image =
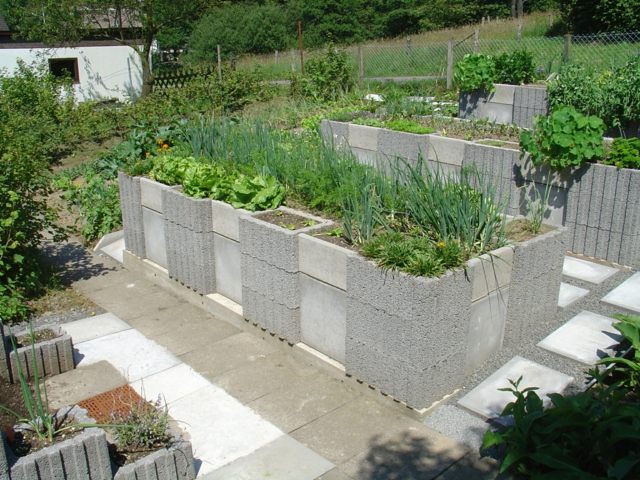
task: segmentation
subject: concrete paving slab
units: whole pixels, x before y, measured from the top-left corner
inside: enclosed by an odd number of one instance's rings
[[[240,458],[216,471],[205,476],[203,480],[252,480],[267,479],[290,480],[314,480],[319,476],[333,469],[334,465],[314,452],[288,436],[282,436],[245,457]]]
[[[630,277],[620,285],[606,295],[602,300],[603,302],[626,310],[635,313],[640,313],[640,272],[637,272]]]
[[[360,395],[357,391],[343,382],[323,374],[319,374],[317,378],[310,379],[305,378],[289,388],[285,388],[259,398],[248,405],[269,421],[273,423],[285,432],[291,432],[304,425],[342,406]]]
[[[77,365],[85,366],[105,360],[110,362],[130,383],[180,364],[178,358],[172,355],[165,349],[147,338],[135,329],[130,329],[81,343],[75,347],[74,356]]]
[[[283,390],[303,378],[307,378],[318,373],[318,369],[306,364],[286,353],[274,353],[249,365],[226,372],[214,378],[212,382],[222,388],[235,398],[244,403],[248,403],[270,393]]]
[[[537,394],[547,403],[549,393],[562,393],[567,386],[573,381],[572,377],[521,357],[516,356],[482,382],[458,401],[459,405],[486,418],[498,418],[505,406],[515,398],[511,392],[498,391],[502,388],[510,388],[509,380],[517,381],[521,377],[520,389],[531,387],[538,387]]]
[[[594,365],[599,359],[614,353],[612,347],[619,343],[623,336],[612,326],[615,320],[605,316],[586,311],[582,311],[536,345],[540,347],[588,365]]]
[[[351,480],[351,478],[349,477],[338,468],[334,468],[326,473],[317,478],[317,480]]]
[[[131,326],[150,338],[154,338],[168,332],[176,332],[179,325],[182,325],[188,322],[203,321],[210,317],[207,313],[193,305],[186,303],[175,304],[168,307],[149,308],[148,312],[131,319],[127,321]]]
[[[452,441],[424,427],[424,432],[412,429],[386,435],[381,435],[372,439],[366,449],[343,464],[339,466],[340,470],[348,476],[356,480],[387,479],[432,479],[465,456],[468,450]]]
[[[169,404],[212,384],[186,364],[182,363],[175,366],[152,375],[132,383],[131,385],[141,396],[150,401],[156,401],[159,397],[163,403]]]
[[[563,275],[580,280],[596,284],[599,284],[617,273],[619,269],[596,263],[570,256],[565,256],[563,267]]]
[[[82,366],[70,371],[48,378],[46,384],[50,408],[55,409],[74,404],[91,397],[126,384],[128,382],[115,367],[106,361],[100,361],[89,365]]]
[[[124,237],[113,242],[101,247],[99,251],[107,255],[122,264],[124,260],[123,259],[125,247]]]
[[[337,465],[343,464],[358,454],[369,451],[372,445],[381,438],[404,432],[411,432],[429,439],[433,446],[440,445],[445,449],[456,446],[455,442],[444,437],[420,423],[384,406],[375,400],[367,396],[362,396],[294,431],[291,436]]]
[[[484,434],[489,427],[486,422],[478,417],[452,405],[445,404],[439,407],[422,422],[428,427],[469,447],[473,450],[478,451],[481,447]]]
[[[475,452],[471,452],[440,475],[436,477],[436,480],[491,480],[504,477],[498,477],[499,469],[499,465],[497,461],[489,457],[481,457]]]
[[[124,290],[129,291],[133,288],[139,296],[155,290],[155,287],[142,279],[134,273],[124,269],[120,266],[114,269],[109,269],[109,267],[102,267],[99,263],[94,268],[95,272],[90,270],[85,273],[79,273],[80,277],[73,282],[73,287],[88,296],[94,293],[102,292],[107,293],[113,290],[115,293]]]
[[[558,303],[558,307],[565,308],[574,303],[589,293],[589,290],[578,287],[562,282],[560,288]]]
[[[123,321],[112,313],[107,313],[67,323],[65,323],[63,328],[72,338],[74,345],[107,335],[130,329],[130,325]]]
[[[175,307],[184,307],[188,305],[186,301],[159,288],[150,289],[150,293],[138,296],[133,291],[120,293],[109,291],[106,295],[95,293],[91,294],[90,298],[96,303],[119,317],[129,323],[140,316],[147,315],[150,311],[159,312]],[[93,298],[98,295],[103,298]]]
[[[181,360],[190,365],[199,373],[210,380],[225,372],[247,365],[251,365],[277,351],[275,347],[252,334],[243,332],[229,337],[180,356]]]
[[[192,444],[195,458],[203,462],[198,475],[204,475],[253,452],[283,435],[282,431],[263,419],[253,411],[240,403],[218,387],[211,385],[177,400],[168,406],[169,413],[187,433]]]

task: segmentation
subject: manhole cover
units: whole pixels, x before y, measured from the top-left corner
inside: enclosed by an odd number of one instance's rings
[[[122,386],[87,399],[78,403],[79,406],[87,410],[89,416],[94,419],[100,424],[107,424],[112,422],[114,417],[124,417],[131,411],[134,406],[147,406],[148,404],[135,390],[128,385]]]

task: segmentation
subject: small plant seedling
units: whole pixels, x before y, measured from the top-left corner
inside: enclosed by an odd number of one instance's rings
[[[343,228],[339,227],[337,227],[333,229],[326,232],[326,235],[334,237],[342,237],[342,236],[344,232]]]
[[[316,221],[312,219],[308,219],[303,223],[305,227],[310,227],[316,225],[317,222]]]
[[[287,223],[281,222],[277,224],[279,226],[286,229],[291,230],[296,230],[296,228],[295,224],[291,223]]]

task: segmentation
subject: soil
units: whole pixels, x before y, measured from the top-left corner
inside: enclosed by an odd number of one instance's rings
[[[32,335],[29,333],[16,337],[16,344],[17,348],[19,348],[46,341],[51,340],[58,337],[60,335],[54,331],[50,329],[34,330]]]
[[[491,146],[503,148],[515,150],[520,151],[519,145],[514,142],[507,142],[502,140],[488,139],[482,139],[475,142],[480,144]]]
[[[44,294],[28,302],[29,309],[34,320],[38,320],[47,321],[47,319],[57,320],[62,317],[76,317],[80,318],[94,315],[103,310],[86,297],[69,286],[58,286],[56,287],[47,289]]]
[[[12,384],[0,376],[0,405],[13,411],[21,417],[25,417],[27,414],[22,395],[20,385],[16,384]],[[16,418],[0,408],[0,430],[4,431],[8,428],[11,428],[16,422]]]
[[[279,210],[275,210],[258,214],[254,217],[261,220],[281,227],[293,231],[312,226],[318,224],[315,220],[302,216]]]
[[[555,228],[546,224],[542,224],[539,232],[534,232],[531,230],[529,220],[519,219],[511,222],[506,226],[506,235],[511,241],[521,242],[525,241],[553,230]]]
[[[63,421],[56,429],[69,428],[63,432],[54,436],[52,442],[41,438],[29,431],[21,432],[11,432],[8,437],[10,446],[17,457],[25,456],[33,452],[36,452],[52,445],[66,441],[82,433],[83,429],[81,426],[74,426],[73,419],[69,419]]]
[[[356,252],[360,252],[360,250],[357,246],[350,243],[341,235],[337,235],[331,234],[332,230],[328,230],[315,234],[313,236],[322,240],[333,244]]]

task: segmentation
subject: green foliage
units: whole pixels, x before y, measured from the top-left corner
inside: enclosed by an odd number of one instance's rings
[[[426,127],[417,122],[417,121],[405,118],[396,118],[385,122],[385,126],[390,129],[393,130],[417,134],[430,134],[435,132],[434,128]]]
[[[494,91],[494,83],[496,79],[496,64],[494,58],[490,56],[481,54],[466,54],[461,61],[456,63],[454,73],[454,81],[459,90],[463,92],[483,91],[490,92]]]
[[[607,373],[614,379],[616,385],[640,393],[640,316],[630,315],[618,314],[614,316],[618,321],[614,326],[622,335],[630,348],[630,352],[628,358],[620,357],[606,357],[599,362],[600,365],[610,366],[611,370]]]
[[[529,52],[525,50],[517,50],[511,53],[505,53],[495,58],[496,74],[496,78],[495,82],[499,83],[515,85],[531,83],[535,77],[535,68],[533,55]]]
[[[347,53],[330,45],[322,56],[309,60],[305,64],[305,71],[304,75],[293,74],[291,81],[291,92],[293,96],[299,96],[319,100],[334,100],[352,89],[355,83],[353,66],[349,64]]]
[[[640,0],[619,0],[615,1],[605,0],[565,0],[560,2],[563,21],[572,32],[577,33],[622,32],[636,31],[640,22]]]
[[[596,161],[604,156],[603,138],[604,130],[604,123],[598,117],[582,115],[572,107],[563,107],[554,111],[548,117],[538,117],[533,133],[526,131],[522,132],[521,139],[521,145],[524,150],[530,153],[532,162],[536,165],[545,164],[554,169],[559,170],[569,167],[577,167],[586,162]]]
[[[150,177],[159,182],[170,186],[181,185],[185,180],[187,170],[195,163],[195,159],[191,157],[165,156],[160,156],[152,161],[152,167],[150,171]]]
[[[119,449],[130,452],[149,451],[168,446],[171,442],[172,438],[169,425],[170,419],[167,409],[159,399],[154,403],[141,402],[132,404],[128,413],[124,415],[115,415],[112,420],[115,440]]]
[[[625,168],[640,169],[640,139],[635,137],[633,138],[616,138],[613,142],[609,151],[603,162],[604,164],[616,166],[618,168]]]

